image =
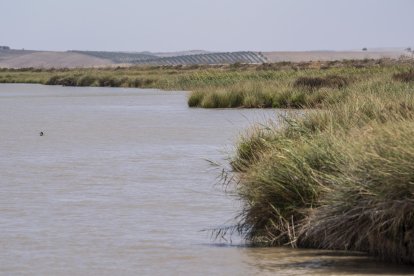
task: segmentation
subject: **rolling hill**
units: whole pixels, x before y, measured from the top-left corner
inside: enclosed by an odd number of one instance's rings
[[[157,66],[172,65],[178,65],[229,64],[240,63],[255,64],[288,61],[289,62],[324,61],[351,59],[375,59],[386,58],[397,59],[403,56],[413,57],[413,54],[401,48],[395,49],[375,49],[367,51],[314,51],[292,52],[255,52],[251,51],[235,52],[211,52],[200,50],[173,52],[154,53],[150,52],[120,52],[98,51],[83,51],[73,50],[64,52],[48,51],[14,50],[3,46],[0,50],[0,68],[68,68],[99,67],[153,65]]]

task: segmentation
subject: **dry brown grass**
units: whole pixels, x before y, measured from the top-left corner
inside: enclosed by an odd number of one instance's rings
[[[397,73],[393,75],[393,79],[398,81],[407,82],[414,82],[414,71],[412,68],[411,70],[407,72]]]

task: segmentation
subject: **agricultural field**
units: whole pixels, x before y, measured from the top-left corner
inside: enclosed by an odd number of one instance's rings
[[[231,64],[235,63],[258,64],[266,62],[267,60],[261,53],[255,52],[239,52],[217,53],[199,53],[190,51],[181,53],[172,53],[169,55],[166,53],[152,53],[148,52],[142,53],[112,52],[86,51],[70,51],[77,53],[110,60],[117,64],[133,64],[162,66],[163,65],[187,65],[210,64]]]
[[[268,60],[260,53],[256,52],[229,52],[227,53],[211,53],[203,54],[187,55],[171,57],[155,58],[151,60],[146,60],[134,62],[135,64],[154,65],[187,65],[210,64],[232,64],[236,63],[253,64],[259,64],[264,63]]]
[[[95,51],[68,51],[71,52],[78,53],[99,58],[110,60],[116,64],[121,63],[134,63],[138,62],[153,59],[157,57],[153,55],[148,53],[137,53],[117,52]]]

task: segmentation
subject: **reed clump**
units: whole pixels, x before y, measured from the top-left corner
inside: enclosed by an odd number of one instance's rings
[[[226,179],[232,179],[234,186],[232,192],[244,203],[233,227],[221,230],[236,230],[254,244],[364,251],[383,260],[414,265],[414,95],[412,86],[374,75],[355,84],[341,101],[326,103],[322,110],[311,110],[299,115],[292,115],[266,128],[256,128],[241,139],[231,160],[232,169]]]
[[[192,92],[188,99],[188,105],[191,107],[214,108],[294,108],[318,108],[324,105],[325,102],[329,102],[338,101],[347,95],[340,90],[328,88],[322,88],[315,91],[310,91],[306,89],[297,89],[292,87],[288,84],[271,84],[267,83],[261,84],[249,82],[241,84],[230,85],[225,88],[208,87],[196,90]]]
[[[73,75],[54,75],[48,78],[44,84],[49,85],[75,86],[86,87],[90,86],[107,87],[126,87],[139,88],[150,87],[155,81],[149,78],[141,78],[115,77],[107,75],[101,75],[79,74],[75,74]]]
[[[265,87],[261,84],[257,82],[245,82],[241,83],[233,84],[224,87],[208,86],[207,87],[195,90],[189,97],[188,104],[191,107],[216,108],[235,108],[239,107],[250,108],[266,108],[273,107],[273,97],[269,87]]]
[[[342,148],[341,152],[347,154],[347,163],[338,167],[338,171],[329,177],[329,191],[321,196],[319,206],[309,213],[300,228],[298,244],[309,247],[365,251],[384,260],[414,264],[414,121],[402,121],[378,125],[361,133],[354,134],[349,137],[353,142],[343,141],[335,147]]]

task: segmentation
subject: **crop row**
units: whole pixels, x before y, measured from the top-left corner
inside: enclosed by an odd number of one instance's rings
[[[258,64],[265,63],[266,59],[261,53],[255,52],[229,52],[227,53],[212,53],[204,54],[188,55],[172,57],[157,58],[146,60],[142,60],[134,62],[136,64],[161,65],[185,65],[208,64],[232,64],[237,63],[254,64]]]

